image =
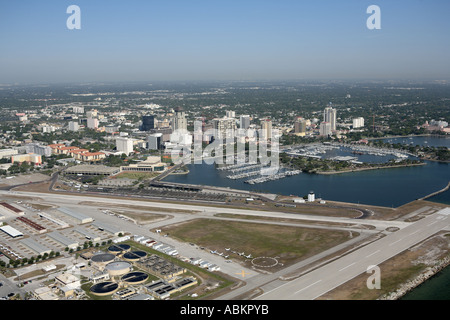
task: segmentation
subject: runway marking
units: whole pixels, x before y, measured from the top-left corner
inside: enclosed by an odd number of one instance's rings
[[[430,226],[439,222],[440,221],[436,221],[432,222],[433,223],[426,225],[429,226]]]
[[[408,235],[410,235],[410,236],[415,234],[416,233],[417,233],[422,230],[416,230],[416,231]]]
[[[389,244],[389,246],[391,246],[403,240],[404,239],[400,239],[394,242]]]
[[[372,253],[365,257],[367,258],[381,251],[379,250],[376,251]]]
[[[339,272],[344,270],[355,264],[356,262],[353,263],[339,270]]]
[[[295,292],[294,295],[302,291],[307,289],[312,286],[322,281],[323,280],[319,280],[314,283],[310,285]]]
[[[248,273],[243,270],[239,273],[235,273],[235,274],[240,275],[244,278],[245,278],[245,276],[250,274],[252,273]]]

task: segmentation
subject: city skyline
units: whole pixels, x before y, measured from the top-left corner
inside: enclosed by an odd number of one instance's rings
[[[450,48],[450,41],[446,33],[450,26],[450,22],[446,17],[450,4],[445,1],[367,1],[323,2],[303,1],[261,1],[193,2],[173,1],[161,3],[149,2],[135,4],[115,2],[91,2],[81,1],[40,2],[24,1],[19,4],[5,1],[0,7],[0,35],[5,45],[0,55],[0,84],[74,82],[208,80],[397,79],[449,80],[450,60],[447,53]],[[370,5],[379,5],[381,12],[381,30],[368,30],[366,23],[370,16],[366,11]],[[81,30],[68,30],[66,23],[70,15],[66,11],[72,4],[80,7]]]

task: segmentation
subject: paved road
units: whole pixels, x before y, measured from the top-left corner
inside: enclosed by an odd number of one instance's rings
[[[311,300],[315,299],[359,275],[366,272],[369,267],[375,265],[379,265],[383,262],[420,242],[440,231],[449,227],[450,223],[450,207],[437,212],[385,237],[305,275],[265,293],[257,298],[257,300]],[[383,282],[381,269],[381,286]]]

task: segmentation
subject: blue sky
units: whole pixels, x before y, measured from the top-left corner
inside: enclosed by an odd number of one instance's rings
[[[95,0],[11,1],[1,0],[0,5],[0,83],[8,83],[185,80],[250,80],[297,79],[450,79],[450,0],[401,0],[389,1],[341,0],[240,0],[129,0]],[[374,3],[381,8],[381,30],[370,30],[366,28],[367,8]],[[70,30],[66,28],[67,7],[74,4],[81,8],[81,30]]]

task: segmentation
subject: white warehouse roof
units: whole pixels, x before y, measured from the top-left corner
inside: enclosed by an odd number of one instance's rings
[[[1,230],[6,233],[10,235],[11,237],[15,238],[21,236],[23,236],[23,233],[22,233],[16,229],[8,225],[0,227],[0,231]]]

